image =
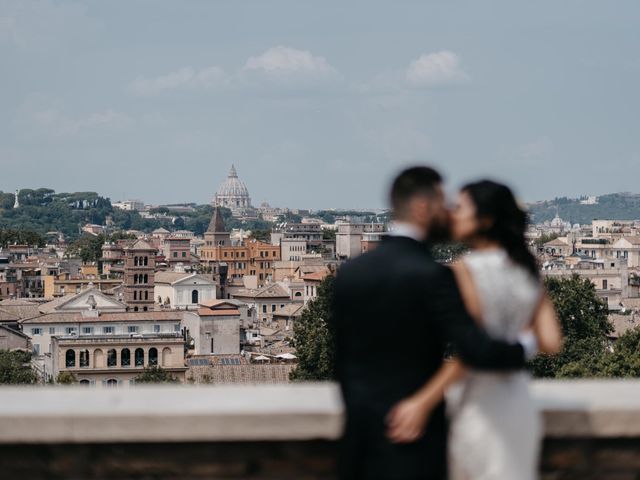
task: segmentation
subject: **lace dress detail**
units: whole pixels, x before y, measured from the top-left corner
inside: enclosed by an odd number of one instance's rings
[[[537,476],[537,468],[541,430],[539,416],[529,391],[529,375],[525,372],[488,372],[472,371],[458,387],[458,401],[452,400],[449,453],[451,479],[456,480],[534,480]],[[501,250],[471,252],[463,260],[472,278],[480,300],[483,326],[491,337],[514,342],[521,331],[531,322],[541,294],[541,287],[534,277],[522,267],[511,262],[505,251]]]

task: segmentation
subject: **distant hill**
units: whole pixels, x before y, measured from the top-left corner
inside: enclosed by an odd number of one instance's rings
[[[541,223],[554,218],[557,212],[562,219],[571,223],[590,224],[593,219],[630,220],[640,220],[640,194],[628,193],[616,193],[599,196],[597,204],[589,205],[581,204],[579,199],[571,199],[564,197],[559,197],[552,200],[533,203],[527,205],[532,223]]]
[[[14,208],[15,194],[0,191],[0,230],[24,230],[44,235],[50,232],[62,232],[69,241],[82,236],[81,227],[87,223],[104,225],[108,216],[113,223],[112,230],[138,230],[148,233],[161,226],[171,231],[185,229],[192,231],[201,236],[207,228],[213,212],[212,205],[193,205],[192,210],[173,214],[166,208],[157,208],[151,213],[159,213],[158,218],[143,218],[138,211],[126,211],[113,207],[109,198],[101,196],[94,192],[56,193],[53,189],[42,188],[38,189],[22,189],[19,193],[19,208]],[[251,220],[243,221],[233,218],[229,209],[223,208],[222,212],[227,228],[242,228],[246,230],[271,230],[272,223],[261,220]]]

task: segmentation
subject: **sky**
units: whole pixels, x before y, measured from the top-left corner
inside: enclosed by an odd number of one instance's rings
[[[386,206],[386,193],[393,175],[406,166],[425,163],[441,170],[452,193],[464,181],[487,177],[509,183],[522,201],[639,190],[640,161],[640,3],[636,0],[443,1],[173,0],[56,1],[0,0],[0,191],[46,187],[61,191],[95,191],[114,200],[136,198],[148,203],[209,202],[234,163],[256,206],[267,200],[272,206],[303,208],[378,208]]]

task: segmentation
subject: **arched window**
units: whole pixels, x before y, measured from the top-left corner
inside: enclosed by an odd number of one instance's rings
[[[117,353],[115,349],[109,349],[107,353],[107,367],[115,367],[117,364]]]
[[[101,349],[96,349],[94,352],[94,367],[96,368],[100,368],[104,367],[104,360],[103,353]]]
[[[300,292],[296,292],[294,296],[297,297],[301,297],[302,295],[302,293]]]
[[[90,386],[91,384],[90,380],[84,379],[83,379],[79,381],[79,384],[83,386]]]
[[[83,368],[89,367],[89,351],[85,349],[79,352],[79,363],[80,367],[85,367]]]
[[[135,366],[144,366],[144,350],[141,348],[139,348],[135,350]]]
[[[148,283],[148,275],[146,274],[144,275],[144,279],[143,283],[146,284]]]
[[[138,258],[137,255],[134,259],[134,266],[138,266]]]
[[[143,309],[144,312],[148,311],[148,307],[146,306],[144,306]]]
[[[137,306],[135,307],[134,308],[134,312],[138,312],[138,310],[139,310]]]
[[[156,348],[153,347],[149,349],[149,356],[148,363],[149,361],[149,366],[157,366],[158,364],[158,352]]]
[[[169,347],[165,347],[162,352],[162,366],[167,366],[170,364],[171,350]]]
[[[148,300],[148,293],[150,292],[146,291],[144,292],[145,294],[145,300]]]
[[[121,366],[130,366],[131,364],[131,356],[130,351],[128,348],[124,348],[121,352]]]
[[[108,387],[117,387],[118,383],[118,380],[113,378],[105,381],[105,385]]]
[[[134,300],[137,300],[137,291],[134,291]]]
[[[191,296],[192,296],[191,301],[192,304],[197,304],[198,302],[198,291],[194,289]]]
[[[144,257],[144,266],[147,266],[148,264],[148,257]]]
[[[162,298],[160,295],[158,298],[158,303],[161,304],[162,302]]]
[[[138,276],[136,273],[133,278],[133,283],[136,284],[138,283]]]
[[[65,363],[67,368],[74,367],[76,366],[76,354],[74,350],[70,349],[66,351],[65,357],[66,361]]]

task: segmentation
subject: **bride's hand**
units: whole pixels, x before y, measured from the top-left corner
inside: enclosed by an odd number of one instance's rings
[[[399,402],[391,409],[386,418],[387,428],[387,437],[394,443],[409,443],[414,442],[422,436],[431,412],[431,409],[426,406],[424,402],[414,397],[410,397]]]

